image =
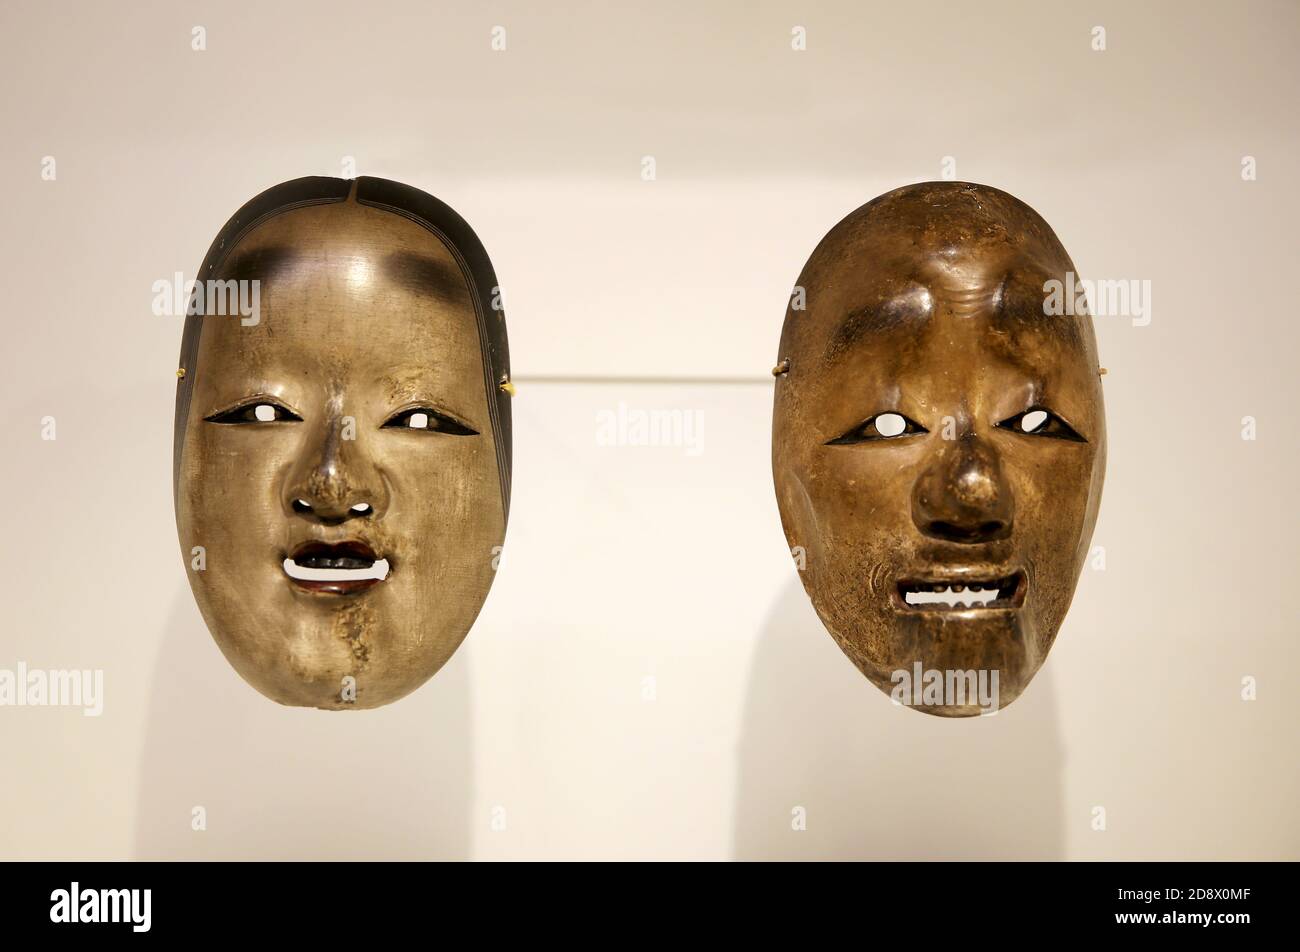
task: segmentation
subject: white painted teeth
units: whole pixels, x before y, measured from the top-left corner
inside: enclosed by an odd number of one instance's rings
[[[909,588],[904,594],[907,605],[923,605],[934,604],[954,608],[986,607],[998,599],[999,591],[997,587],[986,588],[981,584],[942,586],[933,584],[926,586],[930,591],[922,591],[917,588]]]
[[[283,563],[284,571],[292,578],[300,580],[321,581],[354,581],[370,579],[385,579],[390,565],[386,559],[379,559],[369,567],[349,569],[335,568],[321,568],[298,565],[292,558],[286,558]]]

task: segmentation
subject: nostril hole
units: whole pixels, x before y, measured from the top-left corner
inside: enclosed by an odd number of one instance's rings
[[[369,503],[358,503],[360,504],[353,505],[350,510],[354,515],[369,515],[373,510]]]
[[[302,513],[307,513],[312,511],[312,507],[305,500],[298,498],[293,501],[292,507],[295,512]]]
[[[992,535],[998,532],[1002,529],[1002,523],[997,521],[984,522],[980,529],[982,535]]]

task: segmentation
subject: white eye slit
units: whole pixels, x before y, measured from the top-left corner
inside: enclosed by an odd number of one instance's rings
[[[884,437],[893,437],[902,434],[906,428],[906,419],[898,413],[884,413],[876,416],[874,421],[877,432]]]
[[[1023,432],[1030,433],[1036,432],[1047,423],[1048,416],[1047,412],[1042,410],[1034,410],[1023,415],[1021,419],[1021,427]]]
[[[254,415],[259,422],[273,422],[276,418],[276,408],[268,404],[258,404],[254,410]]]
[[[408,427],[415,428],[424,429],[428,428],[429,420],[428,414],[421,412],[415,412],[410,415],[408,419]]]

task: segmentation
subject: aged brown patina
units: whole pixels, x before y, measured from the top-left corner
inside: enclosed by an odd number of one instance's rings
[[[1062,281],[1075,267],[1051,228],[1033,209],[1003,191],[970,183],[932,182],[895,189],[852,212],[819,243],[799,278],[807,308],[787,310],[777,362],[773,433],[773,477],[787,541],[802,553],[802,581],[823,623],[849,658],[880,689],[892,694],[904,680],[897,672],[997,671],[998,707],[1014,701],[1041,667],[1070,604],[1096,522],[1107,454],[1103,402],[1094,330],[1087,314],[1049,316],[1044,304],[1048,281]],[[945,695],[941,702],[916,705],[929,713],[961,717],[981,712],[978,703]]]
[[[380,707],[409,693],[437,672],[467,635],[491,586],[507,520],[510,464],[509,397],[498,385],[509,376],[504,320],[491,264],[471,229],[445,205],[418,190],[379,179],[313,179],[284,183],[248,202],[217,237],[198,278],[261,282],[257,320],[211,313],[188,317],[178,377],[174,478],[178,534],[196,601],[217,644],[236,671],[263,695],[285,704],[333,709]]]

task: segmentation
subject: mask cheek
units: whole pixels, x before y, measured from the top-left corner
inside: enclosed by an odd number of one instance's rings
[[[792,557],[806,580],[814,576],[824,554],[821,538],[821,532],[815,506],[802,479],[788,469],[780,481],[781,489],[778,507],[781,513]]]
[[[395,586],[385,592],[390,613],[384,620],[388,639],[402,650],[419,657],[427,677],[439,668],[466,636],[485,600],[496,573],[496,561],[504,541],[504,526],[494,460],[467,444],[441,446],[434,465],[434,454],[393,462],[390,477],[395,502],[385,518],[389,550],[395,555]]]
[[[199,606],[223,649],[246,641],[245,632],[256,627],[251,618],[254,606],[263,606],[277,594],[279,577],[282,512],[274,486],[275,459],[259,458],[256,468],[241,464],[243,457],[233,457],[230,450],[215,444],[203,430],[201,421],[192,428],[183,448],[177,500],[177,525],[182,554],[186,558],[189,580]]]
[[[878,674],[890,640],[889,570],[879,556],[878,543],[883,536],[855,516],[861,507],[853,495],[852,476],[833,472],[814,482],[787,470],[778,481],[778,501],[788,540],[798,567],[803,558],[800,578],[820,619],[845,653],[870,677]]]
[[[1020,558],[1024,562],[1029,585],[1026,601],[1026,621],[1033,629],[1026,631],[1027,649],[1033,652],[1034,667],[1041,664],[1053,644],[1070,606],[1089,545],[1092,528],[1089,512],[1093,510],[1087,469],[1083,469],[1075,480],[1053,480],[1054,491],[1046,491],[1040,484],[1025,488],[1018,501],[1016,536]]]

